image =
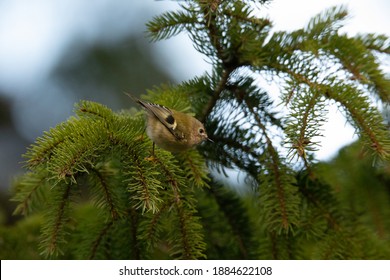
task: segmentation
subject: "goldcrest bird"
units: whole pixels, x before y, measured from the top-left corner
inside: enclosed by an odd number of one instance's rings
[[[172,152],[179,152],[187,150],[197,145],[206,140],[213,142],[208,136],[202,123],[195,118],[189,115],[166,107],[162,105],[147,102],[137,99],[126,93],[130,97],[144,108],[147,113],[147,120],[146,133],[153,142],[153,154],[154,152],[154,144],[165,150]]]

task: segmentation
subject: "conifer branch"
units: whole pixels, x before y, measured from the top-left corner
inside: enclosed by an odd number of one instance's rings
[[[284,234],[282,235],[272,232],[268,234],[268,242],[271,243],[270,246],[270,259],[287,260],[292,260],[297,258],[297,255],[292,255],[293,249],[293,242],[295,241],[291,234]]]
[[[75,112],[81,117],[91,117],[92,119],[96,119],[96,118],[105,120],[107,123],[113,120],[114,118],[112,110],[105,106],[94,102],[88,101],[81,101],[80,103],[76,104],[75,108]]]
[[[220,98],[220,96],[225,87],[228,82],[230,74],[231,74],[236,66],[231,61],[232,57],[226,57],[227,51],[223,46],[220,41],[223,37],[217,25],[217,18],[216,13],[218,2],[211,10],[207,3],[204,3],[202,7],[203,16],[204,24],[208,31],[209,43],[214,47],[217,57],[222,61],[223,69],[218,82],[215,88],[214,88],[212,97],[209,99],[208,103],[204,108],[200,118],[201,123],[205,121],[215,106],[217,102]]]
[[[335,230],[339,230],[341,226],[340,222],[336,214],[332,211],[336,202],[333,196],[328,194],[329,186],[325,185],[317,179],[312,176],[307,176],[300,184],[300,190],[305,199],[307,199],[314,207],[320,211],[322,215],[326,220],[328,224],[331,228]],[[311,181],[310,187],[312,188],[308,188],[309,182],[307,181]]]
[[[154,17],[152,21],[147,24],[147,27],[153,41],[159,41],[157,40],[167,39],[174,36],[178,34],[184,30],[188,27],[196,23],[197,19],[191,13],[178,11],[179,12],[166,12],[160,16]]]
[[[103,205],[107,207],[109,210],[112,219],[115,220],[119,218],[120,214],[119,214],[115,204],[115,199],[108,183],[106,178],[105,177],[100,171],[95,168],[91,168],[91,169],[96,175],[98,179],[98,183],[97,185],[101,188],[103,197]]]
[[[175,204],[175,209],[176,209],[179,221],[179,226],[181,238],[181,246],[182,254],[180,257],[183,259],[191,259],[193,258],[190,246],[188,233],[187,222],[187,218],[184,213],[183,208],[181,201],[177,201]]]
[[[129,155],[132,159],[133,166],[129,166],[130,170],[124,173],[130,177],[124,181],[128,183],[128,190],[132,193],[131,200],[135,202],[135,209],[142,209],[142,212],[148,211],[152,211],[154,213],[158,211],[161,200],[159,197],[159,189],[162,189],[161,183],[157,180],[151,176],[148,176],[148,172],[152,172],[151,175],[156,171],[151,171],[148,163],[141,159],[139,155],[133,150]]]
[[[104,226],[101,230],[97,236],[97,237],[92,243],[92,247],[91,249],[89,258],[90,260],[95,259],[99,246],[100,246],[103,239],[103,238],[107,236],[108,232],[113,225],[114,224],[114,220],[112,220],[105,224]]]
[[[367,49],[376,51],[380,53],[386,54],[390,54],[390,42],[389,38],[385,35],[369,34],[358,34],[355,38],[363,43],[363,44]]]
[[[147,249],[151,250],[151,247],[154,247],[158,241],[161,229],[161,220],[163,219],[163,215],[168,211],[172,204],[171,201],[166,201],[160,208],[158,212],[154,213],[152,217],[150,219],[146,220],[143,222],[145,225],[139,227],[144,230],[143,231],[141,235],[140,234],[139,239],[144,241],[148,244]]]
[[[297,224],[298,205],[299,201],[296,191],[292,185],[293,180],[279,158],[279,154],[274,147],[271,139],[268,135],[268,130],[256,112],[254,106],[248,99],[248,95],[243,95],[242,99],[251,116],[254,118],[256,126],[260,129],[265,140],[265,151],[263,156],[257,159],[261,161],[262,157],[266,157],[265,162],[263,164],[266,168],[268,174],[261,176],[259,173],[256,177],[259,183],[261,191],[260,196],[263,201],[265,211],[273,212],[272,225],[269,230],[283,230],[287,232],[288,230],[292,229],[292,226]],[[278,206],[276,211],[275,202]],[[289,205],[287,205],[287,201],[289,201]]]
[[[361,193],[366,194],[379,206],[388,205],[388,199],[382,199],[384,190],[373,195],[355,189],[365,178],[347,182],[348,173],[343,168],[361,164],[362,155],[336,164],[330,162],[324,172],[317,168],[325,163],[313,165],[314,137],[318,137],[327,111],[327,100],[337,103],[362,140],[356,143],[356,154],[360,152],[361,143],[371,148],[384,162],[382,167],[370,165],[374,173],[382,172],[386,184],[386,161],[390,155],[390,136],[378,108],[369,100],[372,96],[387,104],[390,99],[390,83],[377,57],[390,54],[389,41],[385,35],[365,34],[352,37],[339,33],[348,12],[344,6],[332,8],[312,18],[306,27],[292,32],[282,31],[270,34],[271,21],[254,16],[253,0],[237,1],[197,0],[180,3],[181,10],[156,16],[147,26],[152,40],[165,39],[186,31],[197,50],[207,56],[213,67],[212,72],[177,86],[165,85],[147,91],[146,99],[186,113],[197,113],[215,144],[199,144],[199,149],[173,155],[158,148],[150,161],[151,140],[143,136],[145,124],[141,114],[133,116],[127,111],[116,113],[104,105],[87,101],[76,104],[75,115],[39,137],[26,153],[26,166],[29,170],[17,183],[15,200],[20,202],[15,212],[24,214],[37,213],[37,222],[43,224],[40,249],[45,257],[55,257],[61,253],[67,258],[179,258],[183,259],[218,258],[380,258],[389,259],[388,242],[373,235],[385,236],[390,229],[383,219],[389,211],[380,211],[361,198]],[[249,194],[237,195],[211,179],[205,164],[222,171],[232,167],[244,173]],[[287,118],[280,117],[270,95],[257,80],[259,76],[280,86],[287,113]],[[4,252],[3,248],[18,238],[27,240],[25,233],[33,216],[28,216],[25,224],[18,227],[0,245],[0,258]],[[301,176],[296,165],[290,166],[289,160],[297,155],[304,164]],[[80,190],[81,199],[73,200],[75,192]],[[368,174],[366,168],[353,174]],[[338,156],[349,153],[349,147]],[[342,179],[336,177],[341,171]],[[285,148],[290,149],[285,157]]]
[[[37,138],[35,144],[30,146],[27,152],[24,156],[29,159],[26,162],[28,168],[34,168],[44,163],[51,158],[54,149],[63,143],[65,139],[64,134],[60,135],[60,133],[54,133],[54,129],[52,129],[48,132],[44,132],[43,136]],[[56,128],[60,130],[65,130],[66,126],[65,125],[59,126]]]
[[[56,207],[54,213],[48,213],[50,223],[46,224],[43,230],[43,239],[41,245],[44,255],[49,256],[55,255],[62,252],[58,245],[64,242],[63,238],[65,233],[65,224],[68,219],[67,208],[69,207],[71,192],[72,185],[68,184],[60,187],[63,188],[57,191],[60,196],[57,198],[59,201],[58,205],[52,205]]]
[[[254,17],[249,16],[251,10],[248,9],[243,15],[242,10],[236,9],[232,11],[232,10],[227,9],[223,12],[228,16],[234,18],[235,18],[240,22],[245,22],[257,27],[260,31],[267,27],[271,26],[271,21],[268,19],[261,19]]]
[[[141,250],[138,236],[139,232],[139,216],[137,212],[134,208],[130,208],[128,212],[130,217],[130,222],[132,241],[132,247],[134,259],[138,260],[141,259]]]
[[[284,142],[290,145],[290,158],[293,159],[297,155],[302,159],[307,170],[311,169],[307,154],[307,151],[316,151],[315,147],[316,143],[311,140],[315,137],[322,136],[320,132],[320,127],[323,123],[327,112],[324,103],[324,99],[317,86],[313,88],[308,89],[299,85],[295,86],[290,92],[296,91],[293,98],[291,97],[292,93],[288,98],[291,105],[291,112],[288,118],[288,124],[285,131],[289,140]]]
[[[360,90],[346,86],[342,87],[334,86],[327,91],[327,95],[342,105],[347,111],[353,124],[357,127],[362,136],[366,136],[370,142],[370,147],[381,159],[387,159],[390,154],[390,143],[388,131],[384,124],[380,114],[368,104],[366,99],[363,94],[358,94]]]
[[[189,205],[189,196],[185,200],[181,198],[181,193],[179,189],[179,183],[174,174],[170,170],[167,164],[156,158],[157,162],[166,176],[168,183],[171,187],[173,192],[173,204],[177,216],[180,233],[179,237],[180,243],[174,240],[173,250],[172,255],[182,259],[196,259],[204,257],[203,251],[205,246],[202,240],[202,234],[200,231],[201,227],[197,220],[193,215],[193,212],[186,207],[192,207]]]
[[[217,102],[220,98],[221,94],[225,88],[228,82],[230,74],[233,72],[230,70],[225,69],[222,73],[221,77],[216,87],[213,92],[213,94],[204,108],[202,113],[199,119],[201,122],[205,122],[205,121],[210,114],[214,108]]]
[[[272,173],[274,177],[275,182],[275,186],[277,189],[278,197],[278,201],[280,208],[281,212],[281,216],[283,228],[287,229],[289,226],[289,219],[286,208],[286,203],[283,184],[282,183],[280,171],[280,164],[277,152],[273,146],[272,141],[269,137],[266,128],[256,113],[255,113],[253,108],[250,103],[249,104],[244,97],[244,101],[249,110],[255,118],[257,126],[260,128],[265,137],[267,146],[266,148],[271,158],[271,164],[273,171]]]
[[[255,247],[258,245],[253,239],[253,229],[248,217],[247,212],[240,199],[233,192],[229,191],[226,187],[215,184],[215,188],[209,189],[209,193],[212,195],[219,207],[227,221],[234,235],[235,241],[237,242],[241,257],[245,259],[251,259],[252,257],[256,257],[251,248]]]
[[[13,213],[14,215],[19,214],[26,215],[31,213],[35,211],[42,205],[45,200],[45,196],[43,193],[45,192],[44,188],[47,187],[47,172],[43,171],[39,172],[29,172],[23,175],[18,181],[16,186],[17,190],[15,197],[10,200],[14,201],[18,203]]]
[[[208,186],[207,181],[209,180],[205,162],[203,157],[195,150],[191,150],[176,156],[181,159],[181,163],[184,168],[184,173],[186,177],[198,187]]]

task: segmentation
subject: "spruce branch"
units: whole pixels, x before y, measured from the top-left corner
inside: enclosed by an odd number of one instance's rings
[[[183,171],[186,178],[196,186],[199,187],[209,187],[207,182],[209,181],[208,173],[206,169],[206,164],[204,158],[195,150],[191,150],[187,152],[177,155],[180,161],[180,164],[184,167]]]
[[[316,144],[312,139],[323,135],[320,133],[321,125],[325,122],[325,118],[327,111],[324,104],[325,98],[316,88],[310,89],[306,87],[298,86],[294,85],[290,92],[296,92],[292,101],[290,101],[291,108],[291,112],[288,118],[287,125],[285,131],[288,138],[284,143],[289,145],[289,156],[291,160],[296,156],[300,157],[304,162],[306,169],[309,170],[310,166],[307,155],[307,152],[311,152],[317,150]]]
[[[56,188],[52,203],[53,211],[51,211],[46,213],[47,217],[46,219],[47,223],[43,226],[42,233],[42,240],[40,245],[43,255],[47,257],[55,256],[62,253],[61,245],[65,242],[65,237],[67,233],[65,228],[69,220],[69,204],[73,186],[69,184],[67,185],[63,185]]]
[[[375,51],[381,53],[386,54],[390,54],[390,40],[386,35],[380,34],[374,34],[371,33],[367,34],[357,34],[356,39],[360,41],[367,49]]]
[[[27,172],[15,182],[15,196],[11,200],[18,203],[13,213],[14,215],[19,214],[23,215],[27,215],[40,210],[47,198],[47,192],[48,188],[47,179],[47,173],[45,169],[34,172]]]
[[[260,188],[264,191],[260,195],[264,200],[264,206],[266,211],[274,212],[271,224],[269,222],[270,230],[276,230],[278,231],[283,230],[287,232],[293,229],[291,228],[297,224],[297,216],[298,212],[296,208],[299,201],[297,193],[295,189],[292,185],[293,181],[291,177],[281,161],[278,153],[274,146],[272,141],[268,134],[266,127],[262,122],[257,113],[256,114],[252,105],[244,98],[244,101],[249,110],[255,118],[256,124],[261,130],[266,140],[266,150],[269,158],[264,164],[269,168],[268,170],[269,174],[257,177],[260,182]],[[274,202],[277,202],[278,208],[270,204]]]
[[[132,160],[132,165],[128,166],[128,170],[124,172],[128,179],[124,180],[127,184],[127,188],[131,195],[131,199],[134,203],[135,209],[142,209],[142,212],[148,211],[157,212],[162,201],[159,195],[159,190],[164,189],[160,181],[155,178],[158,172],[135,151],[133,151],[129,154]]]
[[[389,40],[385,35],[362,34],[352,37],[339,33],[348,15],[345,6],[331,8],[312,18],[305,27],[292,32],[282,31],[271,33],[271,20],[255,17],[253,1],[192,0],[180,3],[181,10],[156,16],[147,26],[152,41],[166,39],[186,31],[198,52],[206,55],[213,68],[212,72],[178,85],[164,85],[147,91],[146,99],[186,113],[194,113],[203,122],[214,144],[201,146],[182,154],[171,154],[158,148],[153,161],[149,161],[151,140],[143,136],[145,121],[141,114],[130,115],[128,110],[117,113],[105,106],[94,102],[82,101],[76,105],[75,115],[39,137],[26,153],[26,166],[29,170],[16,184],[17,213],[38,214],[42,229],[40,249],[44,257],[89,258],[135,259],[174,258],[186,259],[213,258],[271,258],[280,259],[389,257],[388,242],[384,240],[390,227],[384,218],[388,211],[375,206],[388,205],[384,188],[376,193],[373,187],[359,191],[357,185],[367,182],[381,170],[381,184],[386,181],[386,164],[390,151],[390,139],[388,129],[378,108],[370,100],[371,96],[386,104],[390,99],[390,82],[381,66],[380,58],[389,54]],[[359,156],[349,159],[325,176],[311,157],[318,146],[312,139],[321,135],[321,127],[326,120],[327,104],[335,101],[361,138],[356,144]],[[250,200],[243,194],[238,195],[215,181],[206,169],[210,166],[226,173],[227,168],[239,169],[246,177],[242,187],[249,191]],[[343,181],[349,174],[343,168],[365,160],[361,153],[361,142],[383,160],[382,166],[374,165],[352,173],[359,174],[373,173],[366,178],[355,176],[356,181]],[[268,80],[279,86],[285,108],[278,111],[260,80]],[[303,166],[291,165],[288,161],[296,157],[304,162],[303,170],[297,171]],[[362,193],[372,201],[360,201]],[[10,239],[17,238],[19,234],[13,234]],[[284,148],[290,149],[286,157]]]
[[[307,25],[306,29],[308,36],[312,38],[319,39],[326,38],[333,35],[337,33],[338,31],[343,25],[342,21],[346,19],[348,15],[347,7],[341,4],[340,6],[336,6],[329,8],[315,16],[311,18],[311,19]]]
[[[258,245],[254,236],[254,230],[251,224],[251,222],[242,200],[233,192],[224,186],[219,185],[218,183],[214,182],[214,188],[209,190],[209,192],[216,202],[220,211],[222,212],[228,223],[234,235],[235,240],[240,253],[240,256],[245,259],[249,259],[257,257],[252,248],[256,248]]]
[[[205,122],[205,121],[210,114],[214,108],[217,102],[220,98],[221,93],[222,93],[225,88],[226,84],[228,83],[229,77],[232,72],[231,70],[223,70],[221,76],[217,85],[213,91],[213,94],[204,108],[202,114],[199,119],[201,122]]]
[[[114,115],[111,109],[101,104],[94,102],[82,100],[83,101],[81,101],[75,105],[75,111],[78,116],[83,117],[89,117],[94,120],[97,119],[102,119],[106,121],[107,123],[113,120],[114,119]]]
[[[384,125],[383,120],[379,112],[369,104],[367,98],[356,88],[348,86],[341,87],[337,86],[332,86],[334,87],[328,88],[327,95],[341,104],[346,110],[350,121],[355,127],[363,138],[363,140],[370,149],[374,151],[376,155],[383,159],[387,159],[389,157],[390,149],[389,133],[387,127]]]
[[[203,252],[205,251],[205,244],[203,240],[202,226],[197,216],[195,216],[196,211],[189,205],[187,200],[180,200],[175,203],[175,207],[176,213],[175,212],[176,223],[178,224],[180,235],[175,239],[170,241],[174,243],[172,243],[172,251],[171,255],[176,258],[183,259],[199,259],[207,257]]]
[[[174,218],[179,229],[180,235],[174,234],[175,238],[170,240],[172,244],[172,248],[171,255],[176,258],[183,259],[195,259],[204,258],[205,256],[203,252],[205,249],[205,244],[203,240],[202,227],[199,221],[199,218],[195,216],[196,211],[193,207],[190,195],[188,193],[184,199],[178,186],[183,185],[183,180],[177,177],[176,172],[171,172],[177,168],[167,162],[163,162],[157,158],[157,162],[166,176],[167,182],[173,190],[172,196],[173,195],[172,205],[175,209]]]
[[[198,21],[194,14],[189,12],[185,10],[184,12],[180,11],[174,12],[167,12],[159,16],[153,18],[153,20],[148,22],[147,26],[149,34],[153,41],[159,41],[157,40],[167,39],[176,35],[185,30],[189,26],[193,25]]]
[[[96,238],[92,243],[92,246],[90,252],[89,258],[90,260],[95,259],[99,248],[101,245],[103,238],[107,236],[108,235],[108,231],[110,230],[114,223],[114,220],[110,220],[107,224],[106,223],[99,233]]]
[[[302,206],[303,206],[307,203],[315,207],[316,211],[313,211],[313,219],[318,219],[319,216],[323,217],[326,221],[326,225],[331,228],[338,231],[341,227],[341,221],[345,218],[336,210],[338,207],[338,202],[334,196],[331,191],[330,186],[321,181],[317,178],[315,178],[308,173],[301,172],[297,174],[297,181],[300,191],[303,196],[302,198],[304,202]],[[313,223],[311,222],[309,223],[305,223],[305,230],[310,231],[314,229]],[[310,229],[306,226],[308,224],[312,226]],[[320,232],[320,236],[322,236],[324,232]],[[320,215],[316,214],[319,210]]]
[[[114,189],[117,186],[111,185],[110,178],[115,177],[115,171],[110,169],[110,167],[106,166],[91,167],[91,173],[94,173],[89,176],[90,182],[90,187],[94,192],[94,199],[97,206],[102,208],[106,208],[110,214],[112,220],[116,220],[123,215],[122,210],[120,208],[120,203],[118,200],[118,196]]]
[[[44,163],[51,158],[54,148],[63,143],[66,137],[66,134],[68,130],[66,124],[56,126],[56,129],[52,129],[48,132],[44,132],[43,136],[37,138],[35,143],[28,148],[27,152],[23,157],[28,158],[26,166],[29,168],[33,168],[38,166]],[[59,131],[59,133],[56,132]]]
[[[139,241],[145,243],[145,250],[144,254],[146,258],[150,258],[154,249],[158,246],[159,242],[162,238],[163,225],[167,217],[172,205],[171,201],[165,201],[165,203],[160,207],[158,212],[157,212],[152,215],[149,213],[144,214],[147,218],[140,221],[139,232],[137,237]]]

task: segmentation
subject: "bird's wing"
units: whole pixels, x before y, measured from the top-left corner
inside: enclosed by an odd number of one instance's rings
[[[136,101],[148,111],[146,112],[151,112],[168,130],[177,140],[182,140],[184,137],[179,134],[175,129],[176,129],[177,125],[176,121],[171,110],[164,106],[158,104],[150,103],[139,100]]]

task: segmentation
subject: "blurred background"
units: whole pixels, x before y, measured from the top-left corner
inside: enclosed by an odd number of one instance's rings
[[[178,9],[179,4],[174,1],[140,0],[98,0],[90,1],[68,0],[0,0],[0,213],[9,213],[13,212],[13,205],[9,203],[10,187],[15,176],[23,172],[23,160],[22,155],[30,144],[45,131],[71,116],[74,104],[82,99],[100,102],[115,110],[126,108],[132,105],[124,91],[140,94],[163,83],[175,84],[202,74],[211,69],[203,57],[194,50],[187,36],[181,35],[166,41],[153,43],[146,36],[146,22],[165,11]],[[351,0],[347,1],[337,0],[321,1],[299,0],[275,0],[270,4],[261,8],[258,16],[266,16],[274,22],[274,30],[293,30],[303,27],[311,17],[324,9],[335,5],[346,4],[349,8],[351,17],[342,31],[351,35],[370,32],[390,35],[390,0]],[[329,114],[330,122],[326,125],[322,148],[317,155],[319,159],[327,160],[334,156],[341,147],[355,140],[353,129],[347,125],[335,107]],[[8,215],[1,214],[0,224],[12,222]],[[383,67],[389,72],[390,65],[384,63]]]

